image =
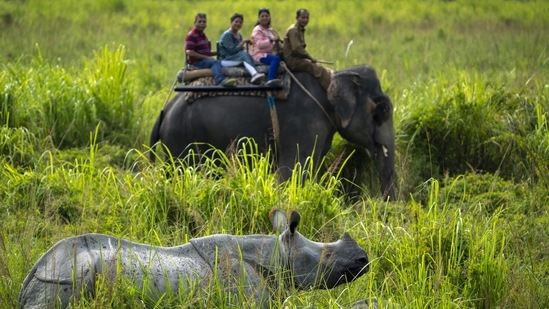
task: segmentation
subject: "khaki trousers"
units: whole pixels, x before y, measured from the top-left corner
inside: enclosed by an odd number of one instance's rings
[[[330,84],[331,80],[331,71],[321,65],[314,63],[307,59],[284,59],[288,67],[292,71],[298,71],[307,72],[311,74],[316,78],[317,78],[323,88],[327,90]]]

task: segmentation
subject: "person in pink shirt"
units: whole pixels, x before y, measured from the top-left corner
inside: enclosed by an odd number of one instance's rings
[[[260,8],[258,14],[258,21],[252,33],[251,38],[253,46],[252,55],[254,61],[269,65],[266,86],[281,86],[283,82],[279,79],[277,79],[277,73],[281,59],[278,53],[279,44],[283,44],[276,32],[270,27],[271,23],[270,11],[266,8]]]

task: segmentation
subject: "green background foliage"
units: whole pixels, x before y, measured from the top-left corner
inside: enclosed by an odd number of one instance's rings
[[[272,233],[266,214],[274,207],[299,210],[303,218],[299,231],[315,241],[334,241],[347,230],[369,254],[372,264],[368,274],[351,284],[327,291],[296,291],[289,287],[276,295],[273,306],[339,308],[369,297],[414,308],[496,307],[549,308],[549,215],[549,140],[547,119],[549,108],[549,4],[545,1],[434,1],[144,1],[110,0],[0,1],[0,239],[0,307],[15,308],[21,284],[34,262],[52,245],[62,238],[89,232],[106,233],[153,245],[172,246],[186,243],[190,238],[218,233],[239,234]],[[319,176],[317,182],[302,181],[301,174],[315,175],[318,171],[297,169],[289,182],[279,183],[269,167],[269,158],[258,156],[253,146],[234,156],[219,154],[218,159],[198,166],[148,163],[148,137],[155,119],[169,96],[177,71],[184,65],[183,40],[198,12],[208,13],[207,35],[214,42],[229,25],[229,16],[236,11],[245,14],[244,36],[250,35],[259,7],[270,7],[274,27],[282,34],[295,20],[295,10],[305,6],[312,13],[306,34],[309,52],[317,58],[335,62],[334,70],[365,63],[374,67],[394,105],[397,151],[398,201],[388,202],[380,200],[375,169],[367,152],[337,137],[324,163],[330,172]],[[107,284],[97,284],[97,298],[76,304],[79,308],[112,307],[143,307],[139,293],[120,277],[112,290]],[[168,297],[162,302],[148,307],[225,307],[228,300],[219,294],[221,286],[212,286],[212,290]]]

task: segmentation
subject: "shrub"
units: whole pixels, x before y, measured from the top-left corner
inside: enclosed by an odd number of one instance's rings
[[[81,147],[87,145],[90,133],[100,126],[98,142],[106,140],[130,146],[134,141],[130,133],[134,130],[134,121],[133,94],[125,75],[126,64],[123,58],[125,49],[121,47],[112,52],[106,47],[96,54],[96,59],[88,62],[85,70],[72,73],[58,66],[53,65],[39,56],[33,59],[33,65],[25,70],[16,63],[8,66],[9,70],[3,71],[0,82],[4,86],[1,94],[4,99],[0,102],[0,119],[11,127],[26,128],[40,140],[49,138],[56,147],[61,148]]]
[[[410,92],[410,101],[423,103],[414,105],[412,109],[406,110],[400,123],[403,138],[400,142],[400,147],[407,157],[413,158],[414,164],[422,172],[421,179],[432,177],[441,179],[443,174],[457,175],[476,170],[499,174],[504,177],[521,179],[528,176],[529,171],[522,164],[525,153],[524,148],[517,144],[515,133],[518,125],[530,128],[531,117],[534,106],[519,94],[509,93],[503,85],[496,85],[477,76],[472,77],[462,72],[458,72],[458,81],[454,83],[448,82],[441,78],[424,86],[416,85]]]

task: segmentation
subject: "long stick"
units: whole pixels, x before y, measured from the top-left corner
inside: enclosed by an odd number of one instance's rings
[[[318,60],[315,62],[323,64],[333,65],[336,63],[334,62],[326,61],[322,60]]]
[[[178,81],[177,78],[174,81],[174,82],[170,90],[165,102],[164,103],[164,107],[167,104],[170,98],[175,86],[176,85]]]
[[[268,102],[271,120],[271,125],[272,125],[275,148],[273,154],[274,152],[274,159],[277,160],[277,155],[280,150],[280,130],[278,118],[276,108],[276,102],[274,98],[270,92],[269,92],[267,96],[267,100]]]

